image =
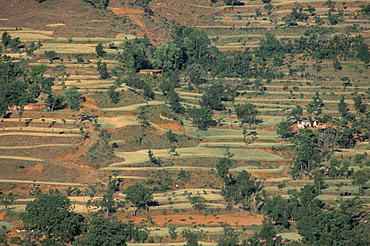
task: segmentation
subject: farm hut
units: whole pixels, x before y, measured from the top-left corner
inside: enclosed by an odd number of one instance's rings
[[[147,74],[151,75],[156,76],[158,77],[163,75],[163,70],[161,69],[142,69],[138,72],[142,74]]]

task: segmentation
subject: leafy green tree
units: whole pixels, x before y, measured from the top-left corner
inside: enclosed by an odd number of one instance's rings
[[[8,210],[8,206],[12,204],[14,201],[16,197],[14,193],[12,192],[8,192],[10,193],[0,195],[0,204],[5,206],[5,210],[9,211]]]
[[[136,215],[137,207],[139,207],[145,205],[147,211],[148,209],[148,205],[152,200],[153,202],[153,192],[151,189],[147,188],[140,184],[137,183],[128,187],[127,187],[123,193],[127,196],[126,197],[125,199],[131,202],[134,206],[134,215]]]
[[[205,198],[201,196],[189,196],[190,203],[191,203],[193,208],[200,211],[206,209],[207,205],[205,202],[206,202]]]
[[[239,233],[232,227],[228,224],[226,223],[221,224],[221,225],[223,228],[223,234],[219,240],[217,245],[220,246],[237,246],[239,241]]]
[[[294,117],[296,121],[300,120],[302,115],[303,115],[303,109],[300,105],[296,105],[296,108],[292,109],[292,110],[289,114],[289,116],[293,116]]]
[[[238,174],[235,179],[231,179],[226,185],[221,194],[225,200],[229,202],[233,201],[235,204],[240,203],[246,208],[250,210],[257,210],[259,200],[258,193],[262,190],[263,186],[262,181],[256,179],[251,176],[247,171],[244,170]]]
[[[306,171],[310,171],[320,166],[322,160],[322,156],[320,148],[318,146],[318,134],[310,129],[300,129],[297,135],[295,135],[293,141],[295,145],[295,149],[294,156],[292,161],[293,165],[291,172],[293,177],[298,177],[302,175]]]
[[[176,226],[172,225],[170,225],[168,229],[168,231],[172,240],[174,240],[178,237],[177,236],[176,228],[177,230]]]
[[[258,116],[260,112],[257,109],[256,105],[255,105],[251,103],[247,103],[243,104],[239,104],[235,106],[234,106],[236,114],[238,118],[241,122],[241,125],[243,125],[243,123],[249,123],[250,127],[256,120],[257,115]]]
[[[99,43],[95,48],[95,50],[98,56],[101,57],[105,54],[105,51],[104,51],[102,43]]]
[[[64,108],[64,99],[63,95],[49,95],[45,102],[48,109],[48,110],[52,111],[62,109]]]
[[[346,119],[346,117],[348,114],[348,105],[345,101],[345,99],[344,95],[342,95],[338,104],[338,111],[343,119]]]
[[[357,112],[360,113],[364,113],[366,112],[367,106],[362,100],[362,96],[360,95],[356,96],[358,97],[353,98],[354,104],[354,106]]]
[[[187,240],[187,244],[186,242],[185,246],[199,246],[198,241],[201,237],[201,236],[200,232],[192,230],[193,229],[187,228],[185,229],[183,229],[181,233],[183,237],[185,237]]]
[[[224,105],[222,103],[222,98],[224,97],[225,93],[225,89],[223,85],[213,84],[208,88],[206,89],[204,94],[203,94],[201,102],[200,101],[201,106],[209,107],[213,110],[217,110],[220,111],[225,109]]]
[[[46,58],[49,60],[50,64],[52,64],[55,59],[58,59],[58,54],[54,51],[45,51],[44,53]]]
[[[78,111],[80,107],[80,98],[82,97],[82,93],[80,92],[78,92],[77,88],[74,86],[73,86],[63,93],[63,96],[65,100],[68,107],[74,111]]]
[[[117,104],[119,102],[120,98],[120,93],[116,91],[116,87],[113,85],[111,86],[110,86],[107,92],[110,99],[112,103]]]
[[[210,126],[214,126],[215,125],[215,121],[212,119],[213,113],[211,109],[207,107],[202,107],[198,108],[194,107],[188,110],[189,115],[192,119],[192,123],[200,130],[208,130],[206,129]]]
[[[43,233],[49,241],[51,240],[58,243],[67,244],[73,242],[75,237],[81,234],[82,216],[72,211],[73,207],[69,199],[65,196],[59,194],[57,195],[52,195],[40,194],[35,200],[28,203],[26,207],[25,212],[22,217],[25,226],[28,230],[39,231]]]
[[[97,215],[91,216],[87,225],[86,231],[77,239],[74,245],[79,246],[126,246],[128,241],[130,241],[133,239],[136,241],[142,242],[147,239],[148,233],[144,228],[140,227],[136,227],[131,223],[124,223],[115,216],[108,217],[104,217]]]
[[[285,139],[290,137],[294,134],[293,133],[291,126],[291,122],[289,121],[282,121],[277,124],[278,129],[276,130],[277,134],[278,134]]]
[[[129,70],[137,72],[141,69],[146,69],[151,68],[151,64],[148,58],[147,51],[148,46],[150,45],[147,41],[146,39],[140,38],[135,38],[135,39],[124,41],[123,46],[122,56],[120,57],[120,61],[125,68]]]
[[[7,32],[3,32],[2,37],[2,42],[5,48],[6,47],[9,45],[11,38],[10,34]]]
[[[153,63],[154,67],[159,68],[166,70],[174,70],[181,69],[184,64],[185,60],[185,55],[182,49],[177,44],[173,42],[168,42],[170,43],[165,43],[159,46],[155,51],[153,55],[154,55],[155,60]]]
[[[307,112],[308,114],[312,116],[315,114],[317,116],[321,114],[322,112],[323,103],[323,99],[320,96],[318,92],[315,93],[317,94],[313,97],[311,102],[307,105],[306,104]]]
[[[175,113],[179,113],[180,114],[184,113],[185,109],[184,108],[181,104],[180,102],[180,98],[178,94],[176,93],[174,89],[170,89],[167,95],[168,100],[167,102],[171,108]]]
[[[102,79],[105,79],[110,78],[109,72],[108,71],[106,62],[104,62],[98,61],[97,65],[97,69],[100,75],[101,80]]]
[[[370,180],[370,173],[366,170],[358,170],[352,175],[353,183],[359,186],[359,194],[362,195],[364,194],[364,187],[366,183],[366,182]]]
[[[216,168],[218,172],[218,174],[222,179],[225,185],[229,183],[231,180],[231,176],[229,172],[229,169],[236,163],[235,160],[234,160],[227,158],[224,157],[224,158],[219,159],[216,164]]]
[[[0,111],[1,109],[0,115],[5,115],[7,111],[8,107],[13,106],[21,108],[30,102],[34,101],[35,97],[31,91],[31,85],[27,83],[29,77],[27,68],[28,62],[24,60],[18,62],[14,62],[14,60],[8,56],[0,54]]]

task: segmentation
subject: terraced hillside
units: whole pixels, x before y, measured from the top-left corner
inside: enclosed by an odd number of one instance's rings
[[[112,196],[116,214],[121,221],[147,226],[149,234],[145,245],[183,245],[188,238],[182,230],[188,228],[198,231],[203,245],[216,245],[224,235],[225,222],[238,232],[238,240],[246,239],[261,230],[263,218],[271,215],[261,208],[278,195],[288,200],[296,194],[291,190],[316,186],[320,201],[336,204],[356,197],[368,205],[368,179],[357,179],[356,173],[368,175],[370,145],[368,107],[369,69],[368,62],[360,56],[357,45],[369,45],[369,18],[360,11],[365,1],[336,3],[332,10],[330,1],[301,2],[297,3],[287,1],[266,3],[249,1],[233,6],[207,1],[152,1],[145,5],[115,0],[103,9],[86,1],[69,0],[62,2],[47,0],[40,3],[33,1],[0,3],[0,31],[22,42],[16,49],[2,43],[2,54],[12,58],[12,64],[23,64],[27,72],[18,80],[31,81],[32,67],[45,68],[42,79],[52,78],[51,93],[43,92],[34,100],[26,105],[9,105],[0,123],[0,185],[2,198],[11,193],[18,194],[8,207],[15,213],[24,212],[27,204],[41,194],[58,192],[69,197],[78,212],[84,214],[106,208],[101,203],[113,182],[117,189]],[[207,57],[214,57],[213,63],[201,64],[201,55],[193,62],[178,68],[177,78],[168,67],[160,77],[138,73],[140,69],[160,69],[156,52],[175,35],[176,23],[192,27],[199,35],[208,34]],[[154,192],[150,210],[138,209],[127,199],[126,188],[139,183]],[[226,196],[227,186],[247,179],[259,190],[238,201]],[[315,155],[323,157],[313,170],[302,164],[296,171],[297,153],[309,150],[311,141],[317,143],[306,160]],[[206,126],[198,124],[196,113],[205,108],[207,98],[218,98],[217,90],[211,91],[214,85],[221,85],[220,108],[208,106]],[[348,53],[330,57],[325,52],[320,59],[314,56],[321,46],[331,49],[336,40],[348,41]],[[275,219],[274,227],[285,240],[303,239],[293,219],[290,227],[284,227]],[[237,109],[242,105],[254,105],[258,112],[252,120],[243,120]],[[3,204],[2,220],[21,227],[23,223]],[[148,62],[131,68],[129,56],[146,57]],[[183,109],[176,112],[170,98],[171,89],[177,95],[179,104]],[[77,95],[76,109],[66,101],[70,89]],[[64,104],[57,110],[52,96],[60,97]],[[41,44],[31,54],[26,52],[32,42]],[[220,73],[213,72],[223,58],[226,62]],[[319,47],[295,48],[299,45],[318,43]],[[292,18],[297,12],[306,14],[304,19]],[[261,56],[265,48],[274,56]],[[1,64],[9,64],[7,58],[2,55]],[[288,53],[289,45],[299,51]],[[55,51],[54,58],[47,57],[49,51]],[[285,50],[278,53],[274,48],[282,46]],[[178,233],[175,237],[169,230],[175,228]],[[251,59],[237,67],[245,57]],[[238,68],[231,74],[231,66]],[[127,245],[144,245],[133,242]],[[99,54],[99,44],[104,50]]]

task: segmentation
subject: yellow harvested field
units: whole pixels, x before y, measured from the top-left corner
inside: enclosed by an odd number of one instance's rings
[[[179,148],[175,151],[179,154],[175,157],[169,154],[167,149],[156,149],[152,150],[152,151],[156,157],[165,158],[182,158],[205,157],[209,157],[220,158],[224,157],[224,150],[219,148],[211,148],[201,147],[196,147]],[[280,157],[263,151],[258,150],[244,149],[238,149],[234,148],[229,150],[233,155],[234,153],[233,159],[238,160],[273,160],[280,161],[284,159]],[[110,167],[115,166],[134,164],[141,163],[149,161],[148,150],[140,150],[133,152],[115,152],[115,155],[126,160],[123,162],[115,163],[110,165]]]
[[[22,131],[22,132],[26,131],[30,131],[47,132],[56,132],[61,133],[59,132],[69,133],[73,133],[80,132],[80,129],[75,128],[73,129],[63,128],[43,127],[2,127],[0,130],[11,131]]]
[[[49,40],[53,39],[52,34],[53,36],[53,31],[42,31],[34,30],[30,29],[32,30],[11,31],[6,31],[12,36],[10,37],[15,38],[19,37],[22,41],[34,41],[45,40]]]
[[[140,125],[140,124],[137,119],[138,118],[133,116],[127,115],[119,115],[121,116],[111,117],[99,117],[98,119],[98,123],[104,128],[113,128],[113,129],[122,127],[130,125]]]
[[[163,101],[149,101],[146,103],[135,104],[131,105],[122,107],[112,108],[101,108],[102,111],[132,111],[138,109],[139,107],[151,105],[160,105],[166,103]]]
[[[96,44],[83,44],[63,43],[43,43],[43,46],[39,49],[35,51],[35,54],[44,54],[45,51],[54,51],[57,53],[93,53],[97,52],[95,50]]]
[[[29,136],[49,137],[64,137],[71,138],[75,137],[78,138],[82,136],[79,134],[66,134],[52,133],[34,132],[27,132],[19,131],[17,132],[8,132],[0,133],[0,136],[14,135],[14,136],[18,135]]]
[[[30,161],[34,161],[38,162],[43,161],[43,160],[39,158],[35,158],[22,156],[8,156],[0,155],[0,159],[8,159],[21,160]]]
[[[49,24],[45,25],[47,27],[56,27],[65,26],[65,24],[61,23],[57,23],[53,24]]]
[[[26,146],[0,146],[0,150],[9,149],[27,149],[43,147],[65,147],[74,146],[77,144],[46,144],[42,145]]]

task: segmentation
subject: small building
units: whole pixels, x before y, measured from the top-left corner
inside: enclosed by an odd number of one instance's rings
[[[144,74],[153,75],[151,76],[156,76],[158,77],[163,75],[163,69],[141,69],[139,72],[139,73]]]

